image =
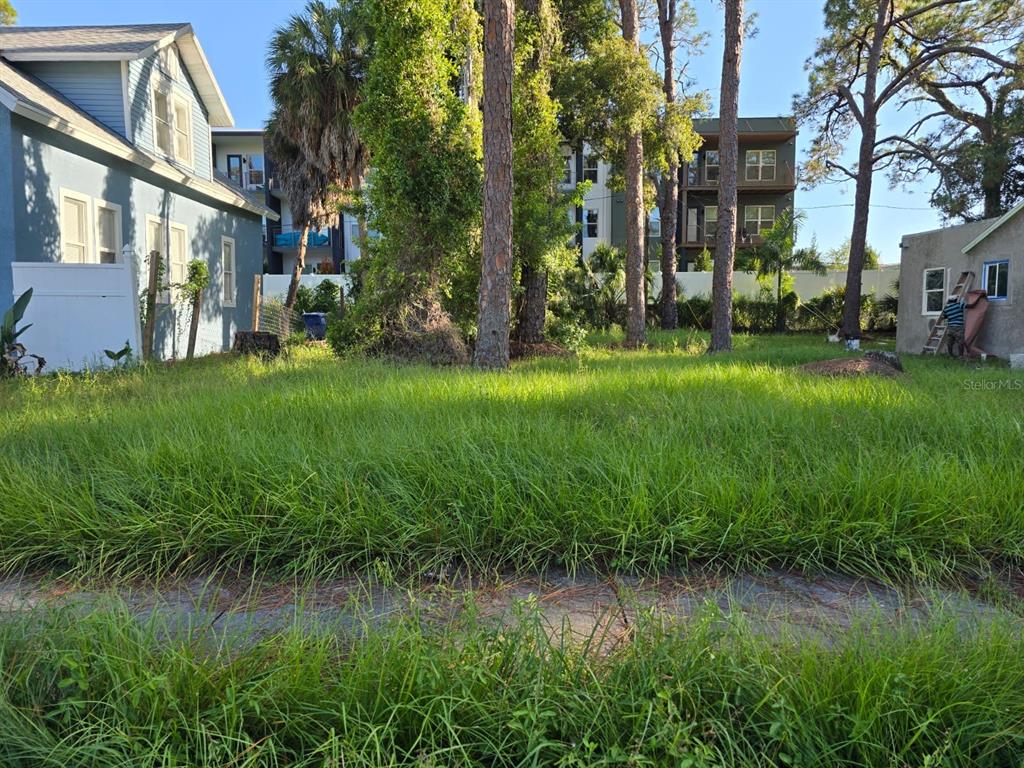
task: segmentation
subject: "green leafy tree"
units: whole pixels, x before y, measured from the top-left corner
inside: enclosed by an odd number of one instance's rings
[[[952,54],[913,77],[913,86],[901,100],[901,107],[915,106],[925,112],[910,130],[887,138],[897,152],[892,177],[894,183],[917,181],[930,172],[938,180],[930,200],[946,219],[969,221],[1000,216],[1024,198],[1024,72],[1005,68],[994,62],[968,55]],[[1003,46],[1024,50],[1024,2],[1006,6],[1008,17]]]
[[[480,21],[471,5],[457,0],[368,0],[368,11],[376,39],[363,99],[356,111],[356,125],[374,160],[368,191],[370,224],[381,235],[368,243],[368,262],[363,268],[360,293],[354,309],[346,315],[347,330],[338,331],[336,348],[363,341],[371,350],[417,356],[417,343],[437,344],[436,354],[427,350],[427,357],[437,362],[465,360],[465,347],[443,302],[451,287],[451,275],[465,270],[465,261],[480,251],[468,247],[480,233],[481,157],[479,112],[464,101],[457,90],[475,90],[477,66],[466,67],[466,50],[479,51]]]
[[[842,332],[848,338],[860,338],[862,273],[874,172],[890,167],[899,157],[904,142],[878,135],[880,112],[910,92],[918,77],[959,57],[988,61],[1002,68],[1019,69],[1018,52],[1012,47],[1003,51],[1011,9],[1020,0],[825,0],[825,33],[817,42],[815,53],[807,63],[809,78],[807,93],[794,99],[794,110],[800,121],[813,124],[814,133],[803,178],[811,184],[833,179],[855,181],[854,213]],[[841,162],[845,145],[855,140],[858,147],[856,163],[849,166]]]
[[[520,294],[517,301],[516,334],[519,342],[536,343],[544,340],[549,278],[565,264],[565,244],[574,230],[567,214],[571,206],[582,203],[582,191],[565,194],[558,189],[564,166],[558,122],[558,103],[552,95],[552,70],[563,48],[557,14],[551,0],[523,0],[519,5],[515,34],[515,79],[512,93],[514,177],[513,215],[513,247],[520,274]]]
[[[5,25],[12,25],[16,23],[17,19],[17,13],[10,0],[0,0],[0,24]]]
[[[825,260],[828,267],[834,269],[844,269],[848,268],[851,245],[849,237],[844,242],[827,251]],[[877,269],[881,261],[880,253],[869,244],[865,244],[863,265],[863,269]]]
[[[785,331],[784,284],[793,282],[790,273],[798,269],[825,275],[827,267],[815,245],[800,249],[794,247],[800,229],[807,219],[803,212],[794,213],[792,209],[786,209],[776,219],[770,229],[763,233],[762,243],[737,255],[737,267],[743,271],[756,273],[760,279],[775,279],[776,318],[775,325],[777,331]]]
[[[319,0],[310,0],[303,12],[293,16],[272,35],[267,60],[274,111],[268,130],[268,152],[276,165],[278,178],[287,193],[294,221],[303,228],[285,306],[292,308],[304,264],[309,231],[314,226],[323,226],[344,204],[344,190],[359,190],[368,165],[368,152],[352,117],[362,98],[362,91],[373,41],[361,0],[344,0],[333,6]]]
[[[202,295],[211,282],[211,277],[207,263],[200,259],[193,259],[187,265],[185,282],[180,285],[181,302],[190,305],[191,313],[189,334],[187,344],[186,359],[192,360],[194,354],[202,305]]]

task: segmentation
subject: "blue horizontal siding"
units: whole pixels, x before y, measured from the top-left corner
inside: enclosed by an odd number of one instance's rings
[[[155,54],[145,59],[130,61],[128,65],[128,78],[133,139],[136,146],[156,154],[151,96],[153,77],[167,77],[158,67],[158,58]],[[212,179],[211,143],[210,130],[207,113],[203,106],[196,89],[182,66],[182,76],[174,81],[174,91],[189,100],[191,105],[194,158],[194,175],[207,180]]]
[[[21,62],[17,66],[44,82],[91,116],[123,136],[127,137],[125,122],[121,72],[120,62],[54,62]]]

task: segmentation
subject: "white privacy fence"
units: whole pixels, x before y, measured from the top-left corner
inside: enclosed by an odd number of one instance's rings
[[[104,349],[120,350],[127,340],[136,354],[141,348],[137,285],[130,260],[115,264],[84,264],[16,262],[12,265],[15,298],[31,287],[33,292],[22,325],[33,324],[19,339],[31,353],[45,357],[48,370],[62,369],[79,370],[109,365]]]
[[[826,275],[819,275],[812,272],[796,271],[790,273],[794,280],[793,288],[803,301],[822,295],[826,290],[846,285],[846,270],[829,270]],[[873,295],[877,300],[894,291],[893,284],[899,277],[900,265],[887,265],[876,269],[863,271],[862,295]],[[675,276],[682,297],[711,296],[712,272],[680,272]],[[756,297],[762,289],[754,274],[736,271],[733,278],[733,294]],[[653,264],[654,287],[653,296],[661,293],[661,275]]]

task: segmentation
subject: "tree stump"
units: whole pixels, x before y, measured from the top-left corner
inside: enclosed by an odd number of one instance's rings
[[[274,333],[259,331],[240,331],[235,334],[232,348],[235,353],[246,355],[258,355],[265,358],[273,358],[279,355],[281,350],[279,337]]]

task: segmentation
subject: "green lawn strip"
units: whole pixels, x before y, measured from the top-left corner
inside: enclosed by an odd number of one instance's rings
[[[1024,761],[1024,646],[1019,623],[1000,619],[968,624],[952,615],[894,628],[860,624],[827,645],[805,638],[766,637],[711,612],[674,628],[643,617],[625,642],[598,635],[576,644],[550,638],[533,613],[502,629],[471,618],[441,626],[411,618],[369,630],[356,642],[347,634],[300,628],[247,644],[225,643],[208,626],[176,634],[156,618],[141,622],[116,605],[87,615],[70,611],[44,612],[0,621],[0,764],[11,766],[528,766],[882,766],[1011,766]]]
[[[983,568],[990,559],[1024,562],[1024,485],[1012,480],[1024,475],[1024,392],[997,386],[1022,377],[1004,368],[971,369],[944,359],[908,359],[901,379],[827,379],[800,372],[799,364],[843,353],[815,337],[737,338],[735,353],[713,357],[685,351],[688,335],[656,335],[652,350],[636,354],[596,346],[575,359],[541,359],[518,364],[507,374],[397,366],[375,361],[341,360],[309,350],[270,364],[227,357],[161,368],[36,381],[0,389],[6,412],[0,427],[0,568],[49,567],[93,574],[157,574],[239,566],[323,574],[382,562],[393,568],[423,572],[451,564],[526,570],[558,565],[660,572],[694,560],[732,567],[774,565],[897,578],[942,578]]]

